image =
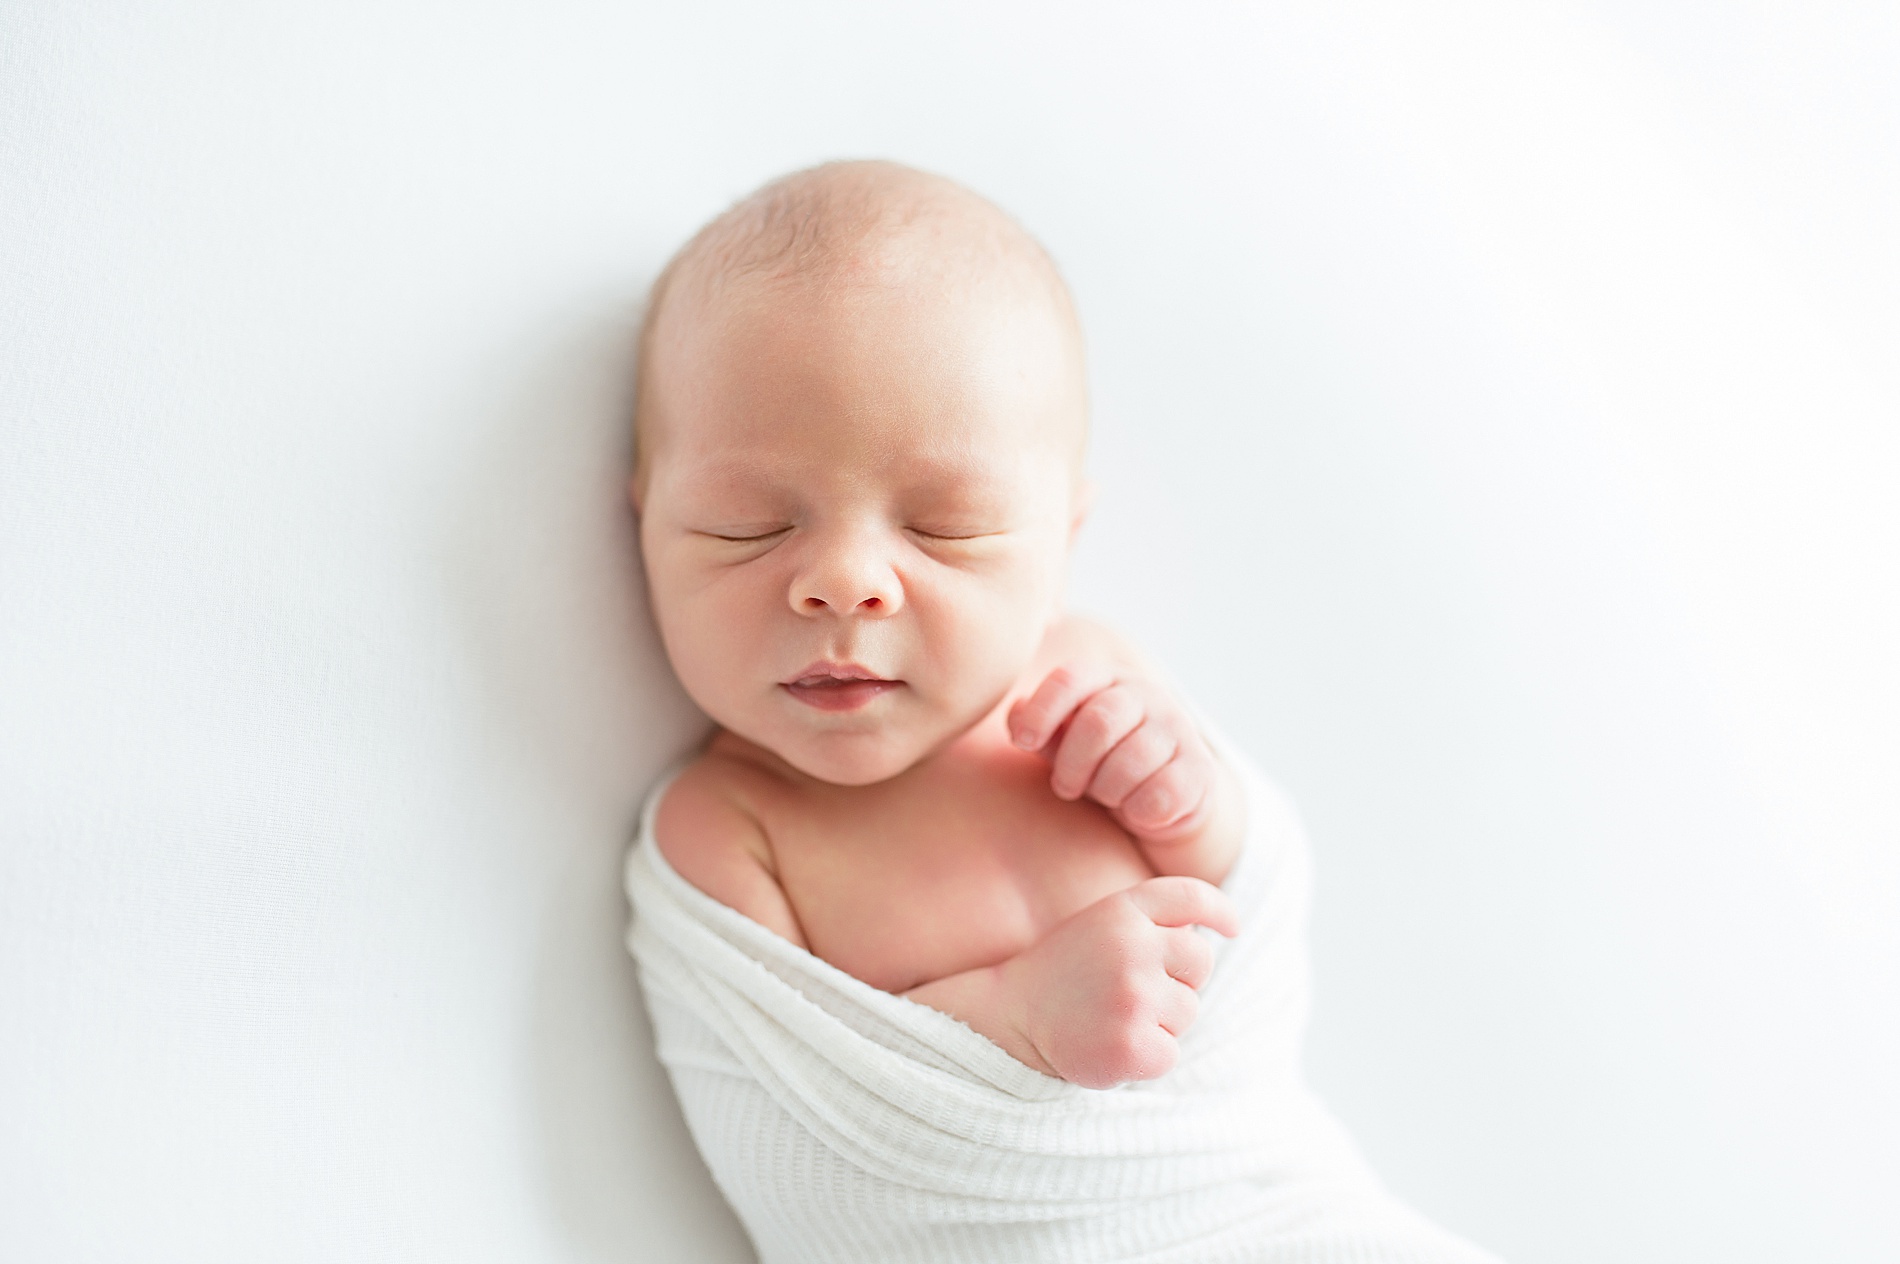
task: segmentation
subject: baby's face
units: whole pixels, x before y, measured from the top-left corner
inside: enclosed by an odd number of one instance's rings
[[[985,717],[1015,684],[1059,607],[1062,572],[1079,511],[1075,468],[1085,405],[1073,334],[1047,303],[1005,294],[950,295],[927,286],[863,290],[742,283],[736,294],[669,312],[652,352],[653,376],[636,500],[652,604],[673,666],[690,695],[722,726],[769,749],[803,772],[835,784],[864,785],[896,775]]]

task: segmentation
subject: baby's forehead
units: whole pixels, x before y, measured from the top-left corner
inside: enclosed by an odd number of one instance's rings
[[[1024,461],[1021,453],[1005,444],[952,446],[910,442],[901,437],[882,451],[860,451],[841,461],[824,443],[788,430],[781,443],[763,446],[703,432],[678,450],[675,464],[688,481],[709,492],[751,493],[831,487],[881,494],[925,494],[949,492],[996,499],[1006,498],[1036,472],[1036,463]],[[817,459],[812,467],[799,458],[808,455]]]
[[[641,348],[636,442],[644,460],[657,426],[667,432],[669,448],[683,426],[698,433],[708,418],[690,403],[711,394],[727,394],[753,361],[780,361],[791,372],[823,373],[830,361],[857,356],[875,359],[910,327],[918,341],[994,348],[996,353],[976,358],[1012,377],[1046,379],[1075,404],[1059,407],[1061,430],[1074,433],[1078,457],[1085,403],[1079,327],[1065,286],[1045,251],[996,206],[949,181],[890,164],[849,162],[797,174],[767,187],[709,224],[678,255],[657,284]],[[1016,436],[964,434],[960,442],[996,445]],[[715,443],[722,434],[694,433],[693,439]]]

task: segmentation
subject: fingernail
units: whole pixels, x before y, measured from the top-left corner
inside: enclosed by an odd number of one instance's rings
[[[1018,729],[1013,732],[1012,737],[1013,744],[1021,749],[1028,750],[1034,749],[1033,732],[1027,729]]]

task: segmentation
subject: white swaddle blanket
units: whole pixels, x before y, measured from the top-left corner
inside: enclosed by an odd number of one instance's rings
[[[1305,911],[1309,882],[1304,836],[1286,801],[1230,750],[1223,750],[1248,785],[1249,840],[1225,887],[1241,909],[1243,934],[1222,943],[1177,1068],[1155,1081],[1088,1090],[1035,1072],[953,1017],[862,983],[697,890],[668,866],[651,830],[664,782],[650,795],[625,875],[634,913],[629,937],[664,1062],[700,1151],[766,1264],[839,1261],[995,1264],[1005,1261],[1282,1264],[1496,1264],[1492,1257],[1433,1226],[1385,1195],[1342,1130],[1304,1086],[1298,1062],[1306,1008]]]

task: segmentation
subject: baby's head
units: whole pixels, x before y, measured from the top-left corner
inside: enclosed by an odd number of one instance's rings
[[[688,693],[721,725],[826,782],[862,786],[898,774],[993,711],[1024,670],[1058,610],[1066,556],[1085,504],[1080,465],[1087,410],[1080,335],[1066,288],[1044,251],[1000,209],[950,181],[889,163],[837,163],[781,178],[712,222],[679,252],[656,285],[640,352],[633,493],[652,603],[671,662]]]

